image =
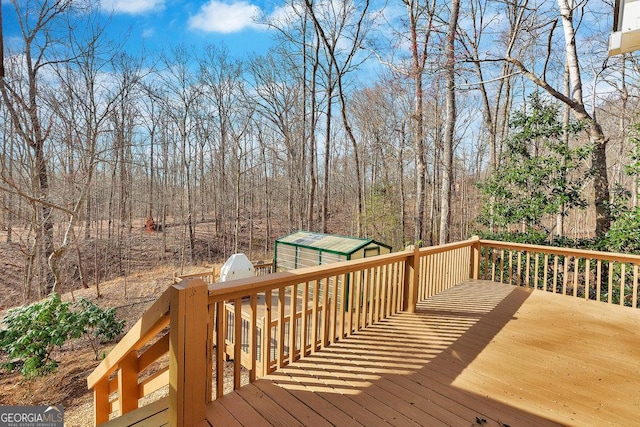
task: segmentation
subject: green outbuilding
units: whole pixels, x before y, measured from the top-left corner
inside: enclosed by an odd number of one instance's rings
[[[336,262],[370,257],[389,253],[393,250],[390,246],[380,243],[372,239],[349,237],[303,231],[299,231],[275,240],[274,261],[274,271],[282,271],[311,266],[318,266]]]

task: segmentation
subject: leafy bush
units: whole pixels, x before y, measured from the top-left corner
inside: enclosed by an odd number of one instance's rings
[[[640,230],[640,207],[635,208],[620,214],[613,224],[606,236],[606,243],[608,250],[616,252],[629,253],[640,253],[640,239],[638,239],[638,230]]]
[[[115,308],[102,309],[95,303],[83,298],[74,304],[74,311],[78,322],[77,329],[81,329],[83,334],[88,340],[91,345],[97,360],[99,352],[99,345],[114,340],[117,336],[121,334],[124,328],[125,320],[118,320]]]
[[[6,354],[7,362],[2,363],[2,367],[11,371],[19,368],[22,375],[28,378],[47,374],[55,370],[59,364],[51,356],[56,347],[61,348],[67,340],[84,336],[90,340],[92,347],[97,356],[97,344],[111,340],[121,333],[124,327],[124,321],[118,320],[113,309],[101,310],[95,303],[82,299],[75,303],[62,302],[59,294],[53,294],[47,298],[35,304],[10,310],[3,321],[5,328],[0,333],[0,351]]]

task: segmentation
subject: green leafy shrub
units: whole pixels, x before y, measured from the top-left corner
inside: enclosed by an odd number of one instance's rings
[[[117,336],[121,334],[124,328],[125,321],[118,319],[114,308],[102,309],[93,302],[83,298],[74,304],[74,310],[78,324],[76,329],[82,329],[82,334],[87,338],[93,349],[97,361],[99,354],[99,345],[114,340]]]
[[[638,237],[638,230],[640,230],[640,206],[620,214],[612,225],[606,236],[606,243],[608,250],[615,252],[630,253],[640,253],[640,240]]]
[[[10,371],[20,369],[21,374],[27,378],[47,374],[55,370],[59,364],[51,356],[56,347],[61,348],[67,340],[84,336],[89,338],[94,352],[98,355],[97,343],[112,340],[121,333],[124,327],[124,321],[118,320],[113,309],[103,310],[93,303],[83,299],[75,303],[62,302],[59,294],[53,294],[47,298],[35,304],[10,310],[3,321],[4,328],[0,333],[0,351],[6,355],[6,362],[2,363],[2,367]]]

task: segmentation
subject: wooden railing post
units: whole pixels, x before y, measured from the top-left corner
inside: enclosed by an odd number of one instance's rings
[[[404,281],[403,304],[403,310],[410,313],[415,313],[418,297],[419,269],[419,248],[417,245],[413,245],[412,254],[408,256],[405,262]],[[408,248],[407,250],[412,250]]]
[[[170,309],[171,320],[170,324],[169,365],[169,421],[171,426],[192,426],[206,419],[206,397],[209,392],[210,384],[206,384],[206,372],[207,366],[206,355],[211,353],[206,349],[211,343],[207,335],[209,318],[208,309],[208,291],[207,284],[199,279],[185,280],[172,287]]]
[[[480,264],[481,252],[480,236],[474,236],[470,238],[473,242],[471,246],[470,259],[470,279],[479,279]]]
[[[118,385],[118,403],[120,415],[123,415],[133,410],[138,408],[138,364],[137,351],[132,351],[122,360],[117,371]]]
[[[110,406],[109,400],[108,383],[108,377],[103,378],[94,385],[94,396],[95,424],[96,426],[109,421],[109,415],[111,411]]]

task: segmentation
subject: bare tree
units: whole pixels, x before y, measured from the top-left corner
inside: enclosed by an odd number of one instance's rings
[[[363,213],[363,196],[361,168],[358,152],[358,144],[349,119],[346,89],[346,75],[353,70],[361,59],[358,55],[362,49],[366,36],[366,31],[371,23],[369,16],[370,0],[365,0],[359,3],[351,1],[345,1],[338,4],[320,1],[316,3],[312,0],[305,0],[305,5],[307,10],[335,72],[343,126],[353,151],[356,180],[357,206],[356,231],[358,235],[362,234],[361,217]]]
[[[459,0],[453,0],[451,4],[451,9],[448,30],[446,36],[445,49],[446,109],[446,117],[444,135],[443,165],[441,195],[441,209],[439,243],[443,244],[448,242],[450,233],[451,211],[451,198],[453,175],[453,164],[454,146],[455,128],[457,116],[456,107],[455,78],[456,69],[455,66],[455,46],[460,4]]]

